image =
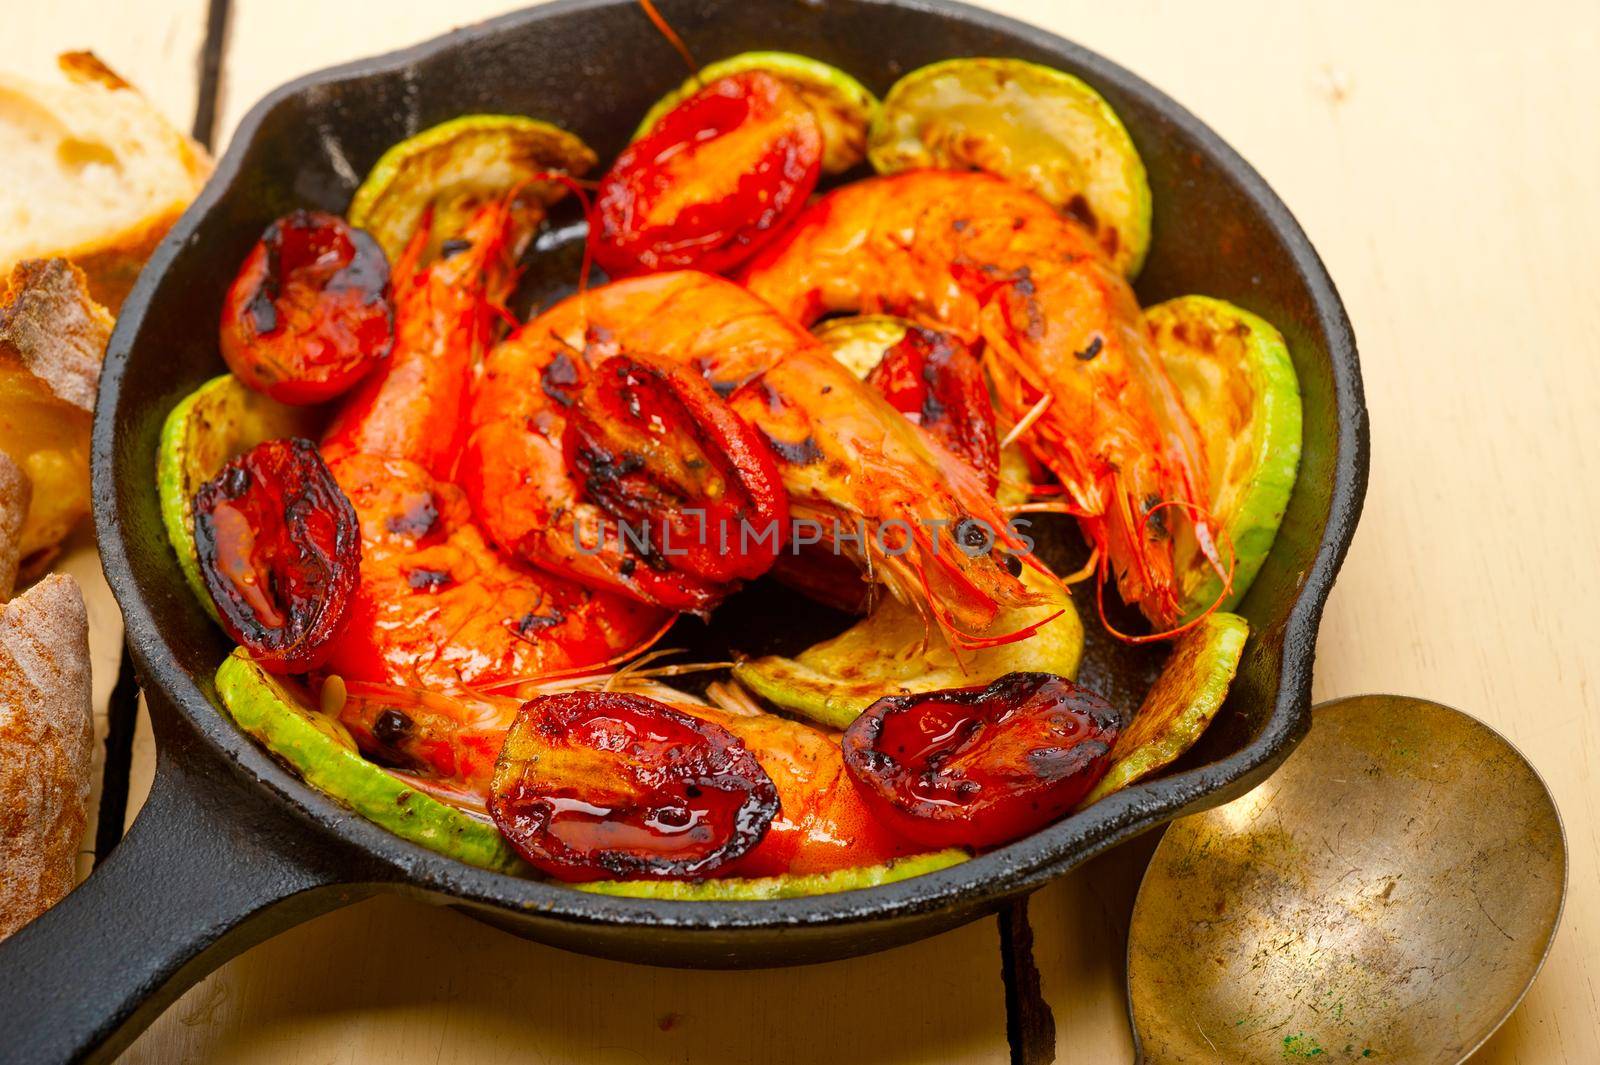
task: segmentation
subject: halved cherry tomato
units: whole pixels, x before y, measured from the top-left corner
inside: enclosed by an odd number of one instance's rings
[[[357,581],[361,552],[358,518],[310,440],[268,440],[225,465],[216,477],[199,487],[194,500],[194,536],[200,571],[225,631],[271,673],[301,673],[325,662],[343,625]]]
[[[918,423],[955,454],[965,459],[984,479],[991,493],[998,487],[1000,446],[995,424],[994,409],[980,363],[966,344],[950,333],[913,326],[885,354],[866,379],[890,404]]]
[[[699,375],[680,367],[652,365],[623,354],[607,358],[590,375],[579,400],[569,407],[563,441],[567,463],[589,499],[648,538],[644,561],[654,569],[674,570],[713,586],[752,579],[766,573],[782,548],[788,527],[788,501],[776,460],[766,439],[739,416]]]
[[[564,881],[582,881],[615,877],[648,878],[705,877],[759,844],[780,807],[775,786],[751,752],[727,730],[635,693],[580,691],[542,696],[524,705],[506,739],[494,777],[489,807],[494,820],[513,847],[539,870]]]
[[[1061,677],[1045,673],[1011,673],[986,686],[881,698],[859,716],[842,737],[846,768],[880,817],[907,837],[935,846],[991,847],[1025,836],[1068,812],[1098,781],[1110,765],[1109,753],[1124,724],[1120,714],[1096,694]]]
[[[233,373],[251,388],[284,403],[297,405],[323,402],[347,390],[391,350],[394,320],[388,262],[376,241],[365,232],[327,213],[299,210],[271,223],[245,260],[224,301],[220,336],[221,353]]]
[[[625,149],[599,184],[589,244],[596,259],[614,278],[642,272],[691,268],[713,273],[730,271],[750,256],[801,208],[817,182],[824,148],[815,114],[785,83],[762,70],[749,70],[715,80],[663,116],[649,132]]]

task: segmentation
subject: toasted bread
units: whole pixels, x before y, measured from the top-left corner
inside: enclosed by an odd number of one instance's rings
[[[4,938],[61,899],[75,884],[75,858],[85,834],[93,739],[92,704],[86,611],[80,588],[70,576],[51,574],[0,610],[0,938]]]
[[[32,489],[31,481],[16,463],[4,452],[0,452],[0,604],[9,599],[14,588],[21,556],[21,531],[30,505]]]
[[[90,53],[67,53],[58,60],[67,82],[47,84],[11,76],[0,76],[0,160],[4,160],[5,181],[0,182],[0,273],[25,259],[57,256],[71,259],[85,271],[93,298],[115,313],[152,249],[201,188],[212,167],[205,150],[170,124],[142,96]]]
[[[24,262],[15,268],[0,295],[0,447],[32,482],[32,505],[17,536],[18,550],[24,559],[51,551],[89,510],[89,430],[100,365],[114,320],[89,297],[84,274],[69,262],[57,260]]]

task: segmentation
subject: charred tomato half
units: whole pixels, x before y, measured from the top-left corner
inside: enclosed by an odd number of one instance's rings
[[[707,876],[751,850],[763,838],[780,806],[775,785],[750,751],[726,729],[632,692],[576,691],[543,696],[524,704],[506,738],[494,778],[489,806],[492,817],[512,846],[531,864],[552,877],[571,882],[611,878],[695,878]]]
[[[275,673],[302,673],[317,667],[329,656],[342,627],[356,584],[360,563],[360,537],[357,516],[311,441],[295,438],[266,441],[226,464],[216,476],[199,487],[194,499],[194,537],[200,572],[224,629],[264,668]]]
[[[993,847],[1027,835],[1071,810],[1107,771],[1112,747],[1124,724],[1121,715],[1095,693],[1048,673],[1011,673],[989,685],[883,698],[871,705],[847,729],[842,740],[846,768],[881,818],[906,837],[937,846]]]
[[[562,442],[567,462],[592,502],[639,533],[647,567],[674,571],[715,598],[729,590],[726,585],[766,573],[782,547],[788,523],[788,496],[769,444],[703,378],[683,368],[649,363],[626,355],[615,355],[596,366],[569,412]],[[682,609],[695,603],[662,603]]]
[[[649,131],[625,149],[599,184],[589,240],[594,257],[613,277],[672,269],[697,269],[713,273],[727,272],[742,263],[798,212],[818,181],[823,153],[822,136],[813,110],[784,82],[763,70],[749,70],[718,78],[662,116]]]
[[[394,322],[389,265],[382,250],[372,236],[333,215],[300,209],[271,223],[245,260],[224,301],[220,336],[221,353],[233,373],[251,388],[283,403],[295,405],[321,403],[344,392],[387,355],[393,343]]]
[[[993,407],[981,365],[968,346],[954,335],[913,325],[885,354],[866,379],[868,384],[981,475],[990,493],[998,487],[1000,448]]]

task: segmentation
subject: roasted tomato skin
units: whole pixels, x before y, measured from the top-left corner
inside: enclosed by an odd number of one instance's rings
[[[201,573],[226,632],[266,669],[276,673],[302,673],[320,666],[332,651],[342,629],[356,585],[361,555],[358,518],[311,441],[296,439],[266,441],[225,465],[216,477],[201,486],[194,499],[194,536]]]
[[[809,107],[778,78],[755,69],[715,80],[662,117],[651,130],[624,150],[599,184],[589,242],[594,256],[612,277],[676,269],[695,269],[722,274],[743,263],[797,213],[815,187],[820,171],[822,147],[820,128]]]
[[[989,492],[998,487],[1000,450],[993,405],[980,363],[969,347],[954,335],[913,325],[898,342],[888,349],[877,366],[868,374],[867,383],[956,455],[966,460],[984,479]]]
[[[608,513],[648,534],[652,549],[646,564],[676,570],[696,581],[716,586],[753,579],[766,572],[782,549],[788,524],[788,498],[770,445],[699,376],[680,367],[652,365],[622,354],[605,359],[592,373],[579,401],[570,408],[562,442],[568,465],[583,486],[586,495]]]
[[[609,878],[696,878],[708,876],[751,850],[762,840],[780,807],[775,784],[744,744],[724,728],[635,693],[576,691],[541,696],[524,705],[506,739],[495,774],[489,804],[490,815],[512,846],[539,871],[570,883]]]
[[[351,387],[391,350],[394,328],[389,265],[379,245],[369,234],[328,213],[298,210],[272,223],[246,258],[224,300],[220,336],[221,354],[234,374],[253,389],[290,405],[314,404],[333,398]]]
[[[1046,673],[1010,673],[987,686],[880,698],[846,730],[842,741],[846,769],[876,813],[903,835],[931,846],[994,847],[1027,835],[1065,814],[1083,798],[1110,766],[1110,752],[1124,725],[1122,715],[1097,695],[1064,678]]]

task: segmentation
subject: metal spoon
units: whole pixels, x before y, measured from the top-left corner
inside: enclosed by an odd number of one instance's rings
[[[1135,903],[1127,949],[1129,1007],[1141,1060],[1154,1065],[1183,1062],[1456,1063],[1470,1056],[1514,1010],[1538,973],[1555,935],[1565,896],[1567,859],[1563,829],[1550,793],[1526,759],[1492,729],[1459,711],[1411,697],[1365,696],[1330,702],[1315,710],[1311,734],[1273,777],[1237,801],[1172,824],[1154,852]]]

